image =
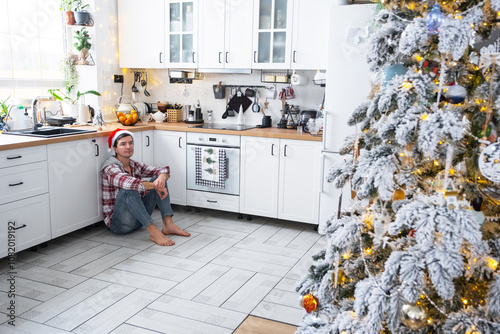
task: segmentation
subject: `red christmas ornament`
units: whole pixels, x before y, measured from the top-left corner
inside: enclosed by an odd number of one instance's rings
[[[414,237],[415,239],[415,235],[416,231],[417,230],[413,229],[407,234],[411,237]]]
[[[307,294],[309,295],[305,295],[302,300],[302,306],[306,311],[308,313],[312,312],[317,310],[318,303],[318,299],[314,296],[311,294]]]

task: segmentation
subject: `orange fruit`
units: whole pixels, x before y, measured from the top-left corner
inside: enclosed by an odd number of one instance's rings
[[[135,110],[131,110],[131,114],[137,114],[137,111]]]
[[[123,112],[118,112],[117,115],[119,117],[123,116],[124,115]]]
[[[126,117],[122,115],[123,116],[121,116],[118,118],[121,124],[122,122],[122,124],[126,121]]]
[[[126,125],[130,125],[131,123],[132,122],[128,119],[126,120],[125,120],[124,124]]]
[[[127,120],[131,120],[132,116],[131,114],[126,114],[125,116]]]
[[[136,114],[132,114],[132,121],[135,122],[137,121],[138,117],[138,115]]]

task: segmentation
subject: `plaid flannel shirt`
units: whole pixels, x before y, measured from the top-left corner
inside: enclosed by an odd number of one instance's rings
[[[143,177],[149,177],[158,176],[161,174],[171,174],[168,166],[161,168],[159,168],[140,163],[131,159],[130,162],[131,175],[126,171],[121,163],[116,159],[116,163],[108,163],[102,170],[102,201],[104,221],[108,228],[110,225],[112,216],[118,193],[120,189],[135,190],[139,192],[143,196],[149,192],[141,183]]]

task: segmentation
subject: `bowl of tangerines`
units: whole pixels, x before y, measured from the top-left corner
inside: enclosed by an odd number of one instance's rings
[[[134,106],[133,104],[129,103],[127,103],[119,102],[118,107],[116,111],[116,115],[119,123],[126,126],[133,126],[139,119],[140,114]]]

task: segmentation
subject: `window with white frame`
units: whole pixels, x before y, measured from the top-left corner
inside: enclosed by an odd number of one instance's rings
[[[30,97],[47,94],[47,88],[64,87],[64,76],[59,69],[59,65],[64,54],[64,38],[60,0],[0,0],[0,100],[9,96],[16,97]]]

